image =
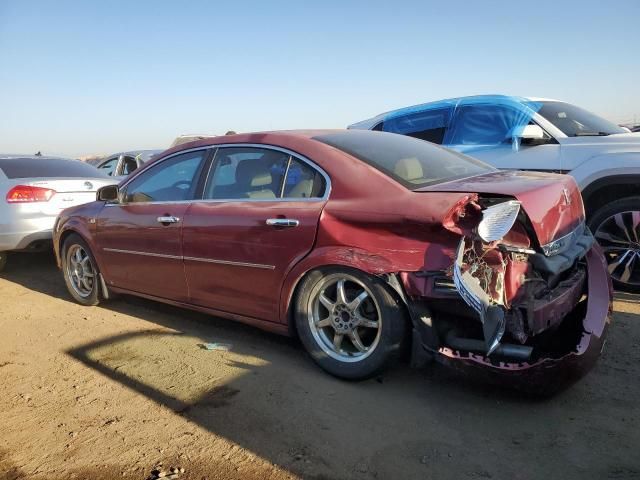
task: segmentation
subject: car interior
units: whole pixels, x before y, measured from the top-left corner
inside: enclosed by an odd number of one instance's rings
[[[235,149],[225,155],[216,159],[215,171],[211,181],[205,188],[204,198],[211,199],[273,199],[285,197],[298,198],[308,198],[321,196],[323,183],[321,175],[307,165],[281,152],[263,151],[252,155],[248,158],[246,153],[237,154]]]

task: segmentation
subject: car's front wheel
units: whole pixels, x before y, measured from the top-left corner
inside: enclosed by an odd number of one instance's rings
[[[62,264],[64,278],[68,291],[77,302],[83,305],[90,306],[99,304],[99,272],[96,261],[92,254],[90,249],[84,240],[79,235],[71,234],[64,242],[62,250],[63,266]]]
[[[0,272],[2,272],[6,266],[7,260],[8,255],[7,252],[1,251],[0,252]]]
[[[603,249],[614,286],[617,289],[629,292],[640,293],[640,197],[629,197],[614,201],[598,209],[591,218],[589,224],[595,238]]]
[[[326,371],[337,377],[354,380],[367,379],[382,370],[401,346],[406,326],[404,310],[388,287],[382,280],[355,270],[335,267],[330,269],[313,271],[304,278],[299,288],[295,306],[295,318],[298,334],[304,346],[315,362]]]

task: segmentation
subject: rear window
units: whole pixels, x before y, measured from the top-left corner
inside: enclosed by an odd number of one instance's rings
[[[422,140],[398,134],[360,130],[349,130],[347,131],[318,136],[314,139],[339,149],[371,165],[410,189],[414,189],[459,178],[476,175],[495,170],[494,168],[480,161]]]
[[[32,178],[98,178],[107,176],[96,168],[86,163],[76,160],[52,158],[0,158],[0,169],[9,179]]]

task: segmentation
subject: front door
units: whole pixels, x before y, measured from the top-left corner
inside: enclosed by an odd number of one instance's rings
[[[549,143],[538,145],[527,145],[527,141],[522,141],[517,149],[513,148],[513,132],[515,128],[527,124],[531,121],[530,112],[518,109],[514,106],[495,104],[479,104],[475,105],[465,105],[456,109],[453,119],[444,143],[448,147],[477,158],[501,169],[533,170],[559,172],[561,168],[560,145],[549,136]]]
[[[105,280],[110,285],[145,294],[178,301],[187,301],[188,295],[182,256],[181,235],[185,214],[197,190],[197,180],[204,163],[206,151],[200,150],[176,155],[160,161],[134,178],[124,186],[119,203],[106,205],[97,219],[97,237]]]
[[[310,163],[279,150],[253,147],[228,147],[218,149],[204,191],[203,200],[195,203],[188,209],[183,226],[184,237],[183,248],[186,275],[192,303],[218,310],[271,321],[277,321],[281,285],[288,270],[308,254],[314,245],[318,223],[328,189],[326,176]]]

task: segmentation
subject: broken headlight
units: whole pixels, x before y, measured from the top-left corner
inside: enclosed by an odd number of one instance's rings
[[[520,202],[515,200],[511,200],[491,206],[482,211],[483,217],[477,228],[479,236],[486,242],[492,242],[501,239],[510,231],[514,224],[518,215],[520,208]]]

